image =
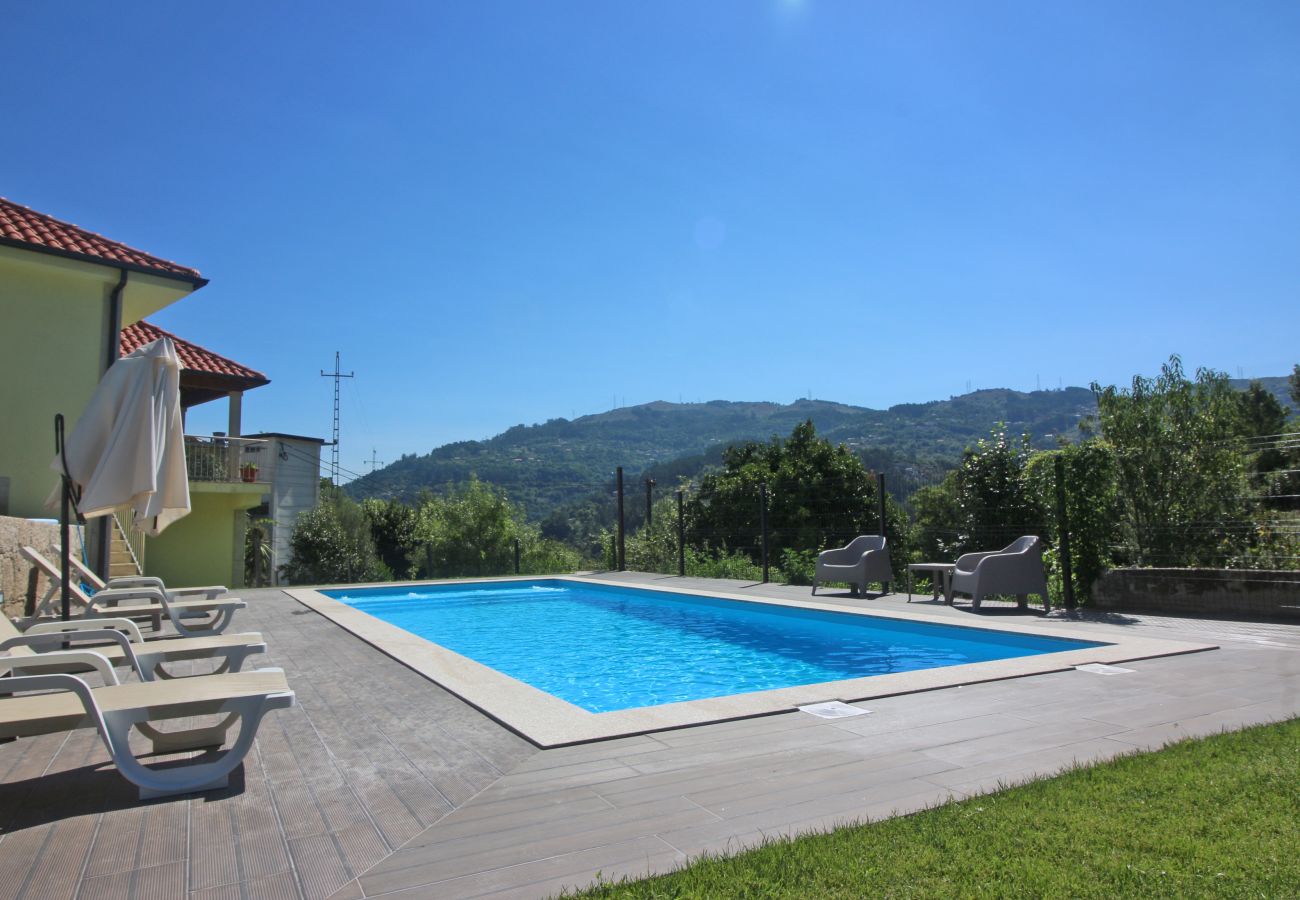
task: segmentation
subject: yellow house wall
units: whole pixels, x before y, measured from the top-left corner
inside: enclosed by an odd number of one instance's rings
[[[0,401],[0,479],[9,478],[7,515],[26,518],[51,516],[43,504],[57,480],[49,465],[54,456],[53,420],[56,413],[62,412],[70,432],[92,394],[107,363],[110,295],[120,276],[117,269],[9,247],[0,247]],[[132,272],[123,293],[123,326],[131,323],[187,295],[191,288],[183,283]]]
[[[178,587],[221,584],[234,588],[243,586],[245,511],[261,503],[261,490],[250,485],[198,484],[191,483],[191,513],[171,525],[159,536],[146,539],[145,574],[159,577],[170,587]]]

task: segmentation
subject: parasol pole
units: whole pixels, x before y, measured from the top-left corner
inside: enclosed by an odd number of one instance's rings
[[[69,503],[71,484],[67,469],[64,441],[64,418],[61,413],[55,415],[55,434],[56,450],[62,463],[61,480],[60,524],[60,535],[62,551],[60,557],[62,617],[64,621],[70,620],[70,533],[69,520],[70,514]]]

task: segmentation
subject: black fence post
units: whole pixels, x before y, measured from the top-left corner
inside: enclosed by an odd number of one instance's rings
[[[678,561],[679,577],[685,577],[685,544],[684,521],[684,493],[681,489],[676,492],[677,507],[678,557]]]
[[[762,583],[769,583],[769,556],[768,511],[768,489],[766,483],[760,483],[760,517],[762,564]]]
[[[1064,605],[1069,610],[1074,610],[1076,606],[1072,576],[1072,564],[1069,537],[1069,528],[1065,474],[1065,459],[1059,455],[1055,458],[1056,505],[1058,532],[1058,552],[1060,557],[1063,587]]]
[[[647,478],[645,481],[645,489],[646,507],[645,525],[648,530],[652,523],[652,491],[656,484],[655,480]]]
[[[514,574],[518,576],[521,572],[521,559],[520,542],[517,537],[514,541]]]
[[[886,503],[885,480],[884,472],[877,472],[877,479],[878,506],[879,526],[879,533],[882,538],[886,538]],[[889,594],[891,585],[890,582],[885,582],[882,586],[884,593]]]
[[[878,512],[879,520],[879,533],[881,537],[886,537],[886,510],[885,477],[883,473],[877,473]]]
[[[623,467],[619,466],[616,470],[617,518],[616,566],[619,571],[625,571],[625,539]]]

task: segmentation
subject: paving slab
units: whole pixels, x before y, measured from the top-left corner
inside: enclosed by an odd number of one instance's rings
[[[1300,627],[1139,616],[1056,619],[1030,614],[1023,620],[1043,632],[1067,628],[1105,640],[1118,631],[1163,640],[1217,643],[1218,651],[1132,662],[1133,674],[1109,677],[1066,671],[873,699],[855,704],[873,712],[853,719],[827,720],[792,712],[543,750],[278,591],[256,591],[240,627],[263,631],[271,651],[258,664],[284,666],[301,703],[267,718],[253,751],[228,790],[143,804],[111,767],[95,734],[79,732],[0,744],[0,898],[174,896],[222,898],[546,896],[605,877],[665,871],[700,853],[738,850],[761,841],[919,809],[1172,740],[1300,715]],[[865,600],[818,594],[818,603],[908,613],[904,596]],[[980,624],[986,616],[928,601],[910,605],[951,623]],[[807,597],[807,589],[727,583],[725,591],[777,599]],[[627,574],[626,583],[664,584],[663,577]],[[717,587],[712,581],[684,579],[681,587]]]

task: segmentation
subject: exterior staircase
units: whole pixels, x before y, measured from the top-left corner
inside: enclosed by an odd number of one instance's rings
[[[110,564],[110,577],[135,576],[143,574],[144,537],[142,533],[132,529],[133,534],[129,535],[119,514],[115,514],[111,517]],[[125,514],[129,521],[130,512]]]

